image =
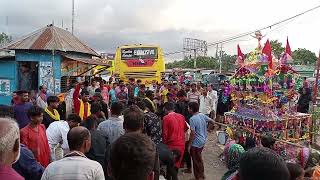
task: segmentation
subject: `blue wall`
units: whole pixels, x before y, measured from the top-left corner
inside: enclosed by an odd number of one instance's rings
[[[59,81],[60,83],[61,75],[61,63],[62,59],[61,55],[56,52],[53,55],[52,51],[46,51],[24,50],[16,50],[15,53],[15,61],[13,60],[10,61],[3,59],[0,60],[0,79],[9,79],[10,81],[10,94],[8,95],[1,95],[0,93],[0,104],[5,104],[9,105],[11,101],[11,95],[13,91],[17,90],[18,82],[18,63],[21,62],[53,62],[54,73],[54,77],[56,80],[55,82]],[[92,58],[91,57],[91,55],[81,53],[73,52],[68,52],[68,54],[76,55],[80,57]],[[56,94],[60,93],[60,88],[56,88]],[[40,82],[40,77],[38,77],[38,84],[41,85]],[[40,71],[39,74],[40,76]]]
[[[51,86],[47,83],[48,89],[48,93],[52,95],[55,91],[56,94],[60,93],[60,88],[54,88],[56,87],[54,83],[60,82],[61,76],[61,55],[56,52],[53,55],[52,51],[40,51],[28,50],[22,51],[18,50],[20,51],[16,51],[16,61],[21,62],[21,61],[25,62],[29,61],[38,62],[48,62],[52,63],[53,60],[53,67],[54,71],[53,75],[55,80],[50,82],[52,82]],[[46,83],[50,80],[41,79],[40,76],[40,67],[39,69],[38,84],[41,85]]]
[[[16,62],[12,60],[11,61],[7,59],[1,59],[0,64],[0,79],[3,80],[10,80],[10,90],[9,94],[0,94],[0,104],[3,104],[10,105],[12,92],[16,90],[17,73]]]
[[[55,78],[60,79],[61,77],[61,57],[57,52],[53,55],[51,51],[34,51],[30,50],[28,51],[16,51],[16,61],[25,61],[50,62],[54,61],[53,65],[54,67],[54,74]]]

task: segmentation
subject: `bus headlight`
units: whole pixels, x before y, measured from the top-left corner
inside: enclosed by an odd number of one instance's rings
[[[165,77],[165,73],[163,72],[161,72],[161,76],[162,78]]]

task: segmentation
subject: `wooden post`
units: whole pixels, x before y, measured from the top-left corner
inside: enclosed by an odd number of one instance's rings
[[[320,51],[319,49],[319,54],[316,66],[316,78],[313,89],[313,103],[312,112],[316,111],[315,110],[315,107],[317,107],[317,103],[318,89],[318,85],[320,69]],[[313,133],[314,129],[313,131],[314,124],[312,123],[316,123],[313,120],[312,116],[311,119],[311,126],[310,128]],[[314,137],[311,132],[310,135],[310,142],[312,145],[313,141],[313,137]]]
[[[316,74],[316,80],[314,84],[314,89],[313,100],[313,104],[316,104],[318,92],[318,85],[320,66],[320,52],[319,50],[319,55],[316,66],[316,71],[317,69]]]

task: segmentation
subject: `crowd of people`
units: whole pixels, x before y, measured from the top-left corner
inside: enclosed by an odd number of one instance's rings
[[[139,80],[130,78],[127,84],[122,81],[115,82],[111,79],[108,83],[100,78],[92,78],[91,82],[71,82],[70,89],[63,98],[47,94],[45,85],[40,86],[38,95],[30,98],[29,92],[22,90],[14,92],[11,106],[0,105],[0,179],[17,180],[24,179],[28,180],[79,179],[93,179],[100,180],[104,179],[123,180],[135,179],[140,180],[157,180],[163,178],[171,180],[177,180],[179,170],[188,173],[192,173],[197,180],[205,179],[204,165],[202,154],[209,133],[213,130],[215,121],[221,121],[224,113],[230,110],[230,101],[225,101],[223,95],[225,84],[221,83],[220,87],[214,87],[210,84],[206,85],[199,83],[180,83],[163,80],[161,84],[154,82],[148,87]],[[290,172],[296,172],[300,177],[304,170],[293,164],[287,166],[283,160],[270,150],[256,147],[244,148],[235,136],[233,143],[226,146],[225,153],[228,171],[221,179],[238,179],[242,180],[265,179],[286,180],[290,178]]]

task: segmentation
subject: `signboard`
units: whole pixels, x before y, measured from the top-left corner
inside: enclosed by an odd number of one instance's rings
[[[59,94],[60,93],[61,85],[60,79],[55,79],[55,94]]]
[[[40,85],[46,85],[47,87],[47,93],[50,94],[54,94],[54,84],[53,73],[52,62],[40,62],[39,67],[39,75],[40,79],[39,81]]]
[[[149,67],[153,65],[155,61],[153,60],[155,59],[130,59],[132,60],[127,60],[126,63],[128,67]]]
[[[140,48],[125,48],[121,49],[121,58],[122,60],[137,59],[157,59],[158,54],[157,53],[157,48],[153,47],[142,47]]]
[[[109,60],[114,60],[115,56],[115,54],[113,53],[101,53],[101,57],[104,59]]]
[[[10,80],[4,79],[0,79],[0,95],[10,95]]]

